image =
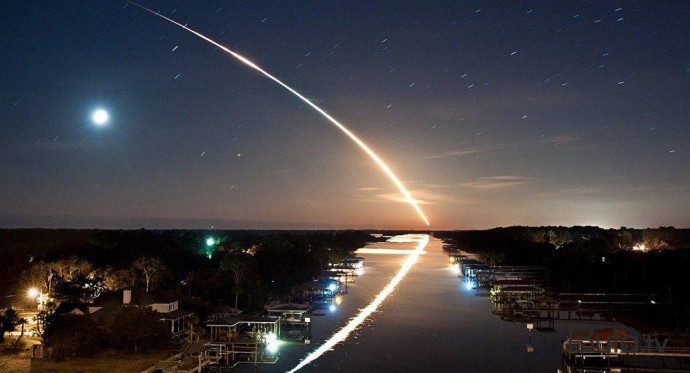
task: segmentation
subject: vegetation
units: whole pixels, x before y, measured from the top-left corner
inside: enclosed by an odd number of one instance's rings
[[[100,311],[91,317],[69,314],[70,305],[90,303],[107,291],[130,289],[168,293],[180,298],[184,308],[194,313],[202,321],[217,307],[230,306],[247,310],[261,309],[267,300],[285,297],[295,286],[323,272],[330,262],[340,260],[373,238],[365,232],[331,232],[185,231],[128,231],[19,229],[15,230],[0,230],[0,253],[9,265],[0,266],[0,278],[11,280],[0,282],[0,294],[20,294],[14,300],[28,307],[39,307],[39,332],[43,332],[46,345],[52,348],[52,356],[56,358],[88,357],[109,349],[130,353],[136,353],[158,348],[170,341],[169,332],[155,312],[147,308],[118,307],[108,312]],[[2,330],[12,330],[18,324],[13,321],[2,323]]]
[[[166,325],[160,322],[160,316],[154,311],[149,308],[129,307],[120,307],[114,312],[106,317],[103,324],[107,334],[110,345],[118,350],[131,353],[139,353],[164,346],[168,344],[171,337]]]
[[[547,271],[547,287],[557,291],[577,292],[640,293],[656,294],[659,303],[666,303],[668,307],[663,308],[663,314],[654,316],[656,319],[669,321],[668,327],[685,331],[690,325],[690,288],[686,286],[687,280],[686,272],[690,265],[690,230],[665,227],[654,229],[603,229],[596,227],[510,227],[479,231],[442,232],[436,235],[452,243],[460,250],[479,253],[482,259],[491,265],[544,265]]]
[[[43,342],[52,348],[52,357],[58,359],[77,356],[90,357],[106,346],[105,336],[97,323],[90,318],[82,316],[70,315],[65,315],[54,319],[46,330],[43,336]]]
[[[4,336],[6,332],[11,332],[15,330],[18,325],[22,324],[27,321],[20,319],[19,315],[15,309],[10,308],[3,310],[0,314],[0,343],[4,342]]]
[[[94,356],[94,358],[84,358],[76,357],[57,361],[50,359],[39,359],[31,360],[30,372],[63,372],[67,373],[78,372],[140,372],[150,367],[160,360],[163,360],[169,357],[169,352],[163,349],[151,351],[146,354],[137,354],[125,355],[117,351],[111,350],[104,351]],[[2,366],[0,363],[0,371],[2,371]],[[17,371],[15,369],[6,371]],[[26,361],[30,361],[27,357]]]

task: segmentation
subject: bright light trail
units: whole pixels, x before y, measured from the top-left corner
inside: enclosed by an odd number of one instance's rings
[[[287,90],[292,93],[322,115],[348,136],[354,142],[363,150],[367,153],[384,172],[403,195],[408,203],[413,207],[427,226],[431,225],[430,224],[417,202],[390,168],[371,148],[347,128],[342,124],[332,117],[324,110],[312,102],[307,98],[292,88],[264,70],[250,60],[200,33],[178,22],[150,9],[129,0],[127,2],[161,18],[172,23],[214,45],[248,66],[254,69],[283,87]]]
[[[402,280],[416,262],[429,241],[429,235],[423,235],[415,240],[418,244],[415,250],[415,254],[409,255],[391,281],[382,289],[371,303],[361,310],[357,316],[349,320],[347,324],[326,341],[318,348],[305,357],[296,367],[288,372],[291,373],[301,369],[332,349],[337,344],[343,341],[368,317],[373,313]]]

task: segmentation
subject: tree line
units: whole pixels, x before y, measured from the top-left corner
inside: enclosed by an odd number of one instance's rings
[[[540,265],[546,268],[546,285],[548,289],[559,292],[644,293],[657,294],[657,302],[667,304],[654,314],[644,315],[657,324],[661,321],[668,328],[685,331],[690,331],[690,289],[687,285],[687,271],[690,266],[690,230],[665,227],[654,229],[633,229],[629,228],[609,229],[576,226],[572,227],[512,227],[470,231],[440,232],[435,234],[453,245],[456,249],[479,254],[482,260],[491,265]]]
[[[111,347],[130,352],[139,352],[156,345],[165,331],[158,329],[160,322],[144,322],[156,319],[146,310],[129,309],[120,314],[91,318],[78,328],[80,318],[70,315],[56,315],[55,311],[62,304],[89,303],[105,292],[126,289],[139,289],[145,292],[157,291],[177,296],[185,309],[193,312],[202,320],[219,307],[231,307],[245,310],[261,310],[267,300],[285,298],[293,287],[322,273],[330,262],[340,261],[352,251],[373,240],[369,233],[356,231],[337,231],[287,232],[180,230],[161,231],[53,230],[20,230],[0,230],[0,254],[12,264],[0,267],[1,279],[16,278],[16,281],[4,282],[4,292],[17,294],[12,303],[26,307],[40,306],[39,320],[46,344],[56,346],[55,356],[89,355],[102,348]],[[4,323],[1,319],[0,327],[10,330],[17,322]],[[125,325],[122,320],[143,321]],[[29,288],[35,297],[28,297]],[[14,310],[8,309],[8,318]]]

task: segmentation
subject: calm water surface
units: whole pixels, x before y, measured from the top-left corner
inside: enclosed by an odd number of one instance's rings
[[[440,240],[431,238],[425,253],[395,290],[383,303],[380,308],[345,341],[300,371],[307,372],[322,372],[327,371],[352,372],[556,372],[560,362],[561,342],[570,330],[581,330],[590,326],[611,327],[612,323],[584,324],[556,323],[556,332],[533,332],[530,340],[535,351],[529,354],[525,348],[530,341],[525,324],[505,322],[491,313],[490,298],[476,296],[464,288],[462,281],[452,273]],[[405,259],[405,255],[369,255],[364,255],[366,262],[365,273],[349,286],[340,308],[334,313],[313,318],[312,345],[289,344],[281,346],[280,358],[277,364],[260,366],[258,370],[270,372],[284,372],[292,368],[305,356],[345,323],[361,308],[367,305],[387,283]],[[254,367],[244,366],[241,371],[251,371]],[[411,249],[416,245],[411,243],[406,246]]]

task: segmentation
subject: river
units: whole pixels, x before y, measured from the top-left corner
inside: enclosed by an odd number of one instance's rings
[[[556,323],[554,332],[532,332],[531,339],[525,324],[505,322],[491,313],[490,298],[475,296],[452,272],[440,240],[431,238],[423,254],[397,288],[365,322],[346,340],[301,370],[305,372],[512,372],[556,372],[560,362],[562,340],[572,328],[579,331],[591,326],[602,327],[620,326],[607,322],[588,324]],[[312,317],[312,345],[284,344],[281,348],[279,361],[273,365],[263,365],[258,369],[269,372],[284,372],[293,368],[309,353],[341,327],[362,308],[366,306],[397,272],[406,255],[386,255],[364,254],[366,265],[364,274],[348,287],[348,292],[337,310],[324,316]],[[394,245],[378,243],[373,247],[390,247]],[[406,248],[413,249],[416,243],[408,243]],[[528,342],[535,349],[527,353]],[[396,249],[406,244],[394,244]]]

